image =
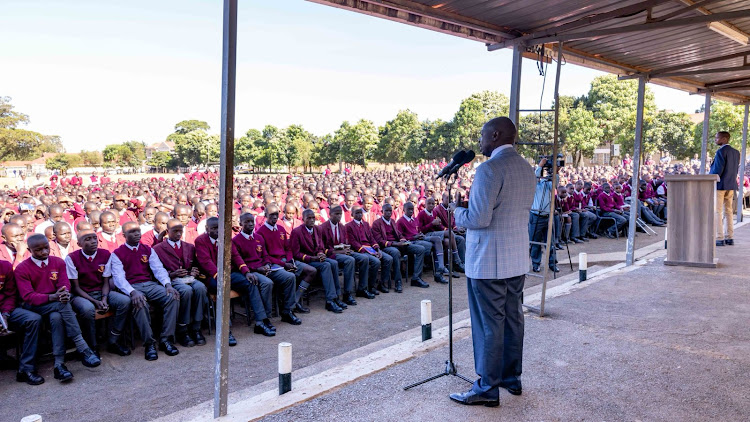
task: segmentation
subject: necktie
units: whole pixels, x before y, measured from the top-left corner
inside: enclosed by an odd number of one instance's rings
[[[179,251],[180,249],[180,247],[178,243],[175,243],[174,246],[175,251]]]
[[[337,226],[333,226],[334,236],[335,245],[339,243],[339,238],[338,233]]]
[[[43,269],[47,267],[47,264],[44,262],[42,262],[41,267]]]
[[[89,262],[93,262],[93,257],[90,256],[87,258]]]

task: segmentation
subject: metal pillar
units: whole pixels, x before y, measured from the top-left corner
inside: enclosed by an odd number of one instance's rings
[[[702,138],[701,155],[701,166],[699,174],[706,174],[707,153],[708,133],[709,129],[710,113],[711,99],[711,95],[708,91],[705,95],[704,117]]]
[[[223,19],[221,130],[220,177],[219,220],[217,295],[217,317],[215,337],[214,418],[227,415],[228,383],[228,343],[230,288],[232,223],[233,198],[235,108],[236,68],[237,16],[237,0],[224,0]]]
[[[524,45],[515,45],[513,49],[512,64],[511,86],[510,97],[509,113],[508,117],[512,120],[516,127],[519,127],[520,94],[522,62],[522,54],[524,49]]]
[[[547,232],[546,245],[542,259],[541,265],[547,268],[549,264],[549,258],[554,226],[554,217],[556,190],[558,181],[558,161],[557,157],[559,149],[559,90],[561,69],[562,57],[562,42],[558,42],[558,50],[554,94],[555,107],[553,144],[552,157],[553,161],[552,174],[552,184]],[[542,284],[541,299],[539,313],[540,317],[544,316],[544,312],[546,296],[547,271],[545,268]]]
[[[638,92],[636,116],[636,123],[634,143],[633,162],[633,172],[631,185],[632,189],[630,209],[630,219],[628,229],[628,234],[626,254],[626,265],[629,266],[634,263],[634,240],[636,232],[638,211],[639,207],[638,193],[638,189],[640,177],[639,173],[643,125],[645,86],[646,81],[644,76],[638,77]]]
[[[739,180],[739,188],[737,200],[736,221],[738,223],[742,222],[743,216],[744,190],[744,177],[746,165],[746,152],[747,146],[748,124],[748,117],[750,105],[746,104],[744,110],[744,115],[743,130],[740,161]]]

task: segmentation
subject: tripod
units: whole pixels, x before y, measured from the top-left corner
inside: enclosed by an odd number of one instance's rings
[[[452,298],[453,280],[453,253],[448,253],[449,259],[448,258],[449,267],[448,294],[448,311],[449,347],[449,358],[445,363],[445,368],[443,372],[404,387],[403,389],[407,390],[442,377],[452,375],[460,378],[473,385],[474,381],[458,373],[457,368],[453,360],[453,302]],[[449,206],[448,213],[448,221],[449,247],[453,244],[454,240],[453,224],[453,211]],[[447,175],[448,194],[448,198],[452,198],[452,187],[451,176],[455,176],[454,183],[458,172]],[[437,271],[436,267],[433,271]]]

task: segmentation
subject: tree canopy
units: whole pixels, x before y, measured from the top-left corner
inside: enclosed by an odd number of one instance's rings
[[[23,129],[18,126],[28,125],[30,120],[28,115],[15,111],[10,97],[4,97],[0,96],[0,161],[9,160],[27,160],[36,158],[47,152],[63,152],[64,150],[60,137],[44,135],[37,132]]]

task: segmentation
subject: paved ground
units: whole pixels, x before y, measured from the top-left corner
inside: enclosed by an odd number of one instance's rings
[[[717,249],[721,264],[717,270],[663,266],[663,257],[631,271],[623,272],[548,302],[548,317],[543,319],[527,314],[524,362],[524,395],[517,397],[502,392],[500,408],[466,407],[452,403],[447,397],[448,393],[466,389],[469,385],[456,377],[444,378],[405,392],[400,387],[426,376],[441,372],[448,348],[443,347],[265,419],[269,421],[411,420],[422,421],[491,420],[606,420],[745,421],[750,419],[750,335],[745,322],[750,316],[750,277],[750,264],[742,245],[750,243],[750,227],[737,230],[737,246]],[[455,359],[462,373],[471,377],[473,366],[471,339],[457,341]]]

